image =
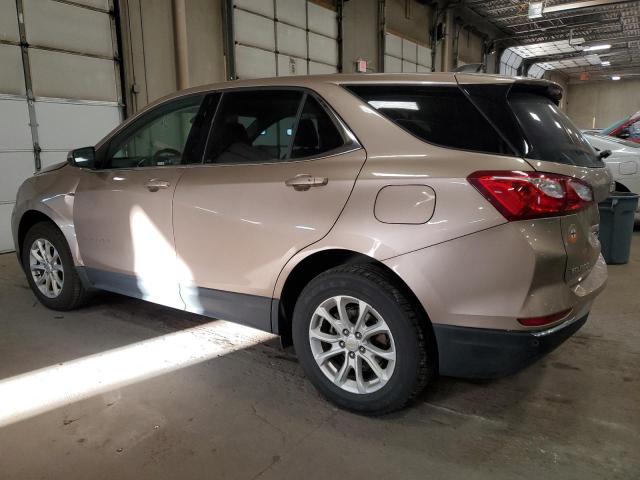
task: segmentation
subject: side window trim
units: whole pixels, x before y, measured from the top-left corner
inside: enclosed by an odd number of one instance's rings
[[[284,161],[287,162],[291,160],[291,155],[295,141],[298,128],[302,113],[309,94],[305,91],[298,106],[298,107],[292,130],[291,140],[288,147],[287,153],[285,156]]]

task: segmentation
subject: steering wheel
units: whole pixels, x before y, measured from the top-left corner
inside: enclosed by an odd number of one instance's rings
[[[163,159],[176,158],[180,159],[182,155],[181,151],[171,148],[165,148],[159,150],[155,152],[152,158],[152,164],[157,165],[159,161],[162,161]]]

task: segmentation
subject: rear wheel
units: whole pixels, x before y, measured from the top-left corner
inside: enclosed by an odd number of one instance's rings
[[[339,406],[353,411],[375,415],[387,413],[401,408],[424,389],[434,371],[425,324],[419,312],[399,287],[383,270],[373,266],[341,266],[328,271],[315,278],[305,287],[295,307],[293,322],[294,343],[299,360],[313,384],[323,395]]]
[[[89,294],[82,284],[75,268],[69,247],[63,235],[57,227],[49,222],[40,222],[31,227],[26,234],[22,249],[22,259],[23,267],[32,290],[40,302],[47,307],[56,310],[70,310],[80,306],[88,299]]]

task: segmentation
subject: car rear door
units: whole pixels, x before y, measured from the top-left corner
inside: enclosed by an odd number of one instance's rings
[[[184,266],[179,277],[182,296],[189,310],[270,330],[271,299],[276,278],[286,262],[297,252],[325,236],[334,224],[347,200],[366,157],[365,152],[327,105],[313,94],[299,89],[240,89],[223,93],[210,136],[203,165],[187,167],[176,190],[174,201],[175,244],[179,263]]]

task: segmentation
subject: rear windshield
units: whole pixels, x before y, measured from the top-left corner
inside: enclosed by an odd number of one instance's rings
[[[580,131],[556,105],[545,96],[526,92],[511,92],[508,97],[509,102],[527,141],[528,149],[525,153],[525,158],[586,167],[599,167],[603,166],[595,151],[584,137]]]
[[[479,152],[508,155],[514,154],[499,134],[457,86],[367,85],[349,85],[345,87],[398,125],[424,141],[446,147]]]

